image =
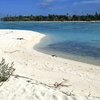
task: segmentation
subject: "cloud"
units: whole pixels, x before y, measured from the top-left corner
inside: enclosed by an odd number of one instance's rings
[[[82,4],[93,4],[100,3],[100,0],[89,0],[85,1],[87,0],[83,0],[81,1],[72,3],[75,5]]]
[[[42,0],[41,4],[39,4],[43,7],[47,7],[53,4],[56,0]]]
[[[96,3],[100,3],[100,0],[90,0],[88,1],[81,1],[81,3],[87,4]]]

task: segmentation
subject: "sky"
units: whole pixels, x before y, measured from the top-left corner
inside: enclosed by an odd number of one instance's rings
[[[61,14],[66,15],[67,13],[72,14],[85,14],[89,13],[90,14],[94,14],[96,12],[100,13],[100,0],[0,0],[0,16],[11,15],[32,15],[30,14],[35,15],[42,15],[55,14],[59,14],[57,15]]]

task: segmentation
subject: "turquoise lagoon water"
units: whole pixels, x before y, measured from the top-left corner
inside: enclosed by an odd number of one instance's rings
[[[100,23],[98,22],[0,22],[0,29],[14,29],[29,30],[36,31],[42,33],[46,35],[46,37],[42,39],[40,43],[35,47],[35,49],[45,53],[51,54],[62,57],[67,58],[68,58],[81,61],[88,63],[97,64],[95,65],[100,65]]]

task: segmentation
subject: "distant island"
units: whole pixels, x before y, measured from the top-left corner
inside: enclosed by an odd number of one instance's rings
[[[21,15],[17,16],[8,16],[1,18],[1,21],[100,21],[100,13],[97,13],[97,12],[93,15],[89,14],[85,15],[70,15],[68,14],[64,15],[60,15],[50,14],[46,16],[41,15],[35,16],[34,15],[26,16]]]

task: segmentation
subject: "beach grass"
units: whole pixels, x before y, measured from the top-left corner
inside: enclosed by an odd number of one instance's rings
[[[4,81],[8,80],[8,79],[13,73],[15,69],[13,68],[14,64],[13,61],[10,66],[8,62],[7,64],[4,58],[3,57],[0,63],[0,82],[4,82]]]

